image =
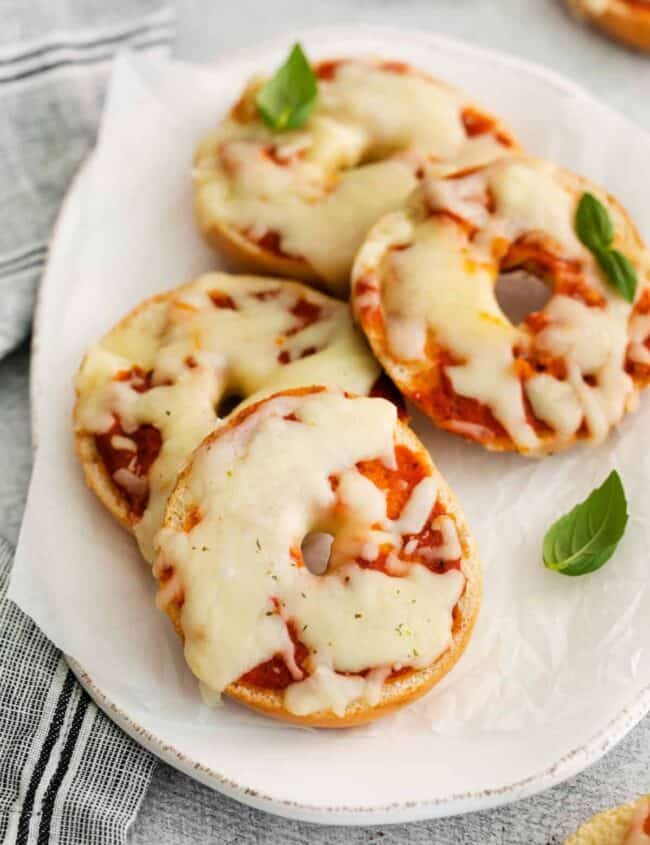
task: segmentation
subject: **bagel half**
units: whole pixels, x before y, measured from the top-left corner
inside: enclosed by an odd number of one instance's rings
[[[579,16],[587,19],[612,38],[632,47],[646,52],[650,52],[650,3],[639,0],[568,0],[569,5]]]
[[[74,428],[76,450],[89,486],[118,522],[135,535],[146,560],[152,559],[154,535],[161,525],[166,499],[188,455],[228,412],[221,400],[236,399],[244,401],[268,391],[316,382],[332,383],[359,393],[370,393],[381,371],[351,319],[348,306],[294,281],[213,273],[142,302],[86,354],[77,377]],[[104,434],[115,429],[115,437]]]
[[[319,100],[306,126],[286,133],[273,132],[261,120],[254,100],[262,80],[250,83],[226,119],[198,145],[194,159],[195,208],[198,224],[206,240],[218,249],[235,269],[280,275],[309,281],[340,297],[347,297],[350,270],[355,253],[369,227],[380,215],[398,206],[429,168],[440,169],[451,163],[478,164],[512,152],[518,144],[502,122],[448,86],[401,62],[360,59],[320,61],[314,68],[319,80]]]
[[[582,441],[599,444],[627,413],[637,409],[640,391],[650,383],[650,257],[632,221],[618,202],[585,179],[545,161],[513,155],[481,167],[425,181],[402,210],[386,216],[373,227],[357,257],[353,271],[352,308],[374,352],[399,389],[444,430],[475,441],[494,451],[512,450],[537,457],[556,452]],[[613,246],[630,261],[637,275],[636,301],[628,303],[610,283],[594,257],[579,240],[574,230],[576,209],[583,194],[594,193],[608,212],[614,231]],[[497,300],[496,287],[502,273],[529,272],[547,284],[551,299],[516,324],[510,321]]]
[[[650,795],[638,799],[627,804],[610,809],[598,814],[585,823],[573,834],[566,840],[565,845],[647,845],[650,841]]]
[[[292,712],[287,706],[284,689],[265,688],[251,681],[248,673],[229,683],[223,691],[231,698],[267,716],[303,725],[337,728],[363,724],[394,711],[425,694],[450,671],[465,649],[478,614],[482,592],[481,568],[472,537],[451,491],[434,466],[428,454],[413,432],[403,422],[395,420],[395,445],[402,445],[411,451],[427,474],[436,479],[438,495],[436,511],[454,521],[461,550],[460,570],[464,578],[464,586],[454,609],[450,643],[430,664],[416,669],[407,667],[382,681],[380,696],[371,704],[364,700],[352,700],[341,713],[325,707],[306,713]],[[188,570],[179,562],[183,555],[178,551],[185,535],[204,519],[203,505],[192,489],[194,467],[225,439],[224,449],[230,437],[237,444],[238,431],[257,425],[256,417],[271,411],[274,402],[295,402],[298,415],[303,400],[319,395],[328,397],[332,392],[321,388],[305,388],[284,392],[256,403],[231,416],[224,426],[206,439],[182,473],[168,503],[154,571],[160,582],[158,605],[169,616],[178,634],[185,641],[187,662],[202,682],[207,682],[188,652],[188,625],[194,637],[205,637],[205,631],[210,629],[210,617],[199,622],[192,603],[212,589],[208,581],[197,593]],[[384,413],[389,406],[383,399],[361,400],[373,403]],[[230,577],[253,561],[230,561],[236,568]],[[401,578],[385,576],[399,592]],[[358,402],[356,397],[346,396],[345,402]],[[307,628],[309,617],[298,620]],[[216,658],[210,654],[208,664],[213,666]],[[249,529],[255,533],[259,528],[252,524]],[[246,532],[246,522],[237,529]],[[220,562],[215,561],[214,578]],[[199,542],[192,534],[191,543]],[[230,518],[224,515],[222,525]],[[210,615],[216,612],[211,604]]]

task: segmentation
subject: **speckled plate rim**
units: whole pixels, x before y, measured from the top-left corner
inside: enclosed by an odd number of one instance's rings
[[[455,793],[431,800],[407,801],[371,806],[338,805],[326,806],[291,801],[266,794],[233,780],[226,774],[198,763],[133,719],[97,685],[89,673],[73,658],[66,656],[67,662],[80,683],[101,709],[123,730],[142,746],[162,760],[198,781],[247,805],[288,818],[321,824],[364,825],[394,824],[453,815],[501,806],[541,792],[577,774],[598,760],[627,734],[650,710],[650,685],[646,686],[601,729],[587,741],[571,749],[543,769],[525,778],[497,788]],[[577,97],[595,108],[611,112],[637,134],[644,134],[650,143],[650,134],[591,95],[582,87],[554,71],[517,57],[465,43],[456,39],[399,28],[379,26],[339,27],[314,28],[294,33],[291,40],[322,39],[348,37],[388,37],[406,39],[418,45],[448,49],[536,76],[545,84],[556,88],[559,94]],[[47,263],[36,301],[32,337],[30,371],[30,394],[33,449],[37,450],[39,421],[45,417],[40,408],[43,384],[47,378],[47,347],[46,316],[49,311],[49,291],[64,259],[62,244],[74,214],[74,207],[89,173],[93,157],[92,152],[77,173],[65,197],[50,239]],[[288,40],[286,34],[253,48],[236,51],[221,57],[213,66],[218,67],[230,61],[251,59],[261,51],[281,46]]]

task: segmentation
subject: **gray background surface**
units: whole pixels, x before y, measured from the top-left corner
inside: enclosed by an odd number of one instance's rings
[[[176,54],[183,59],[208,62],[227,50],[250,46],[285,31],[313,25],[363,23],[386,24],[444,33],[528,58],[564,73],[650,130],[650,59],[614,45],[570,19],[559,0],[312,0],[178,0],[179,26]],[[548,845],[559,842],[584,819],[597,811],[650,790],[650,720],[649,716],[613,751],[581,775],[537,797],[499,809],[450,819],[380,828],[348,828],[320,827],[287,821],[241,806],[160,763],[129,838],[139,845],[183,845],[191,843],[381,843],[427,843],[463,845]],[[0,533],[16,541],[25,498],[31,463],[28,406],[28,348],[23,348],[0,364]],[[646,189],[648,174],[640,174],[640,189]]]

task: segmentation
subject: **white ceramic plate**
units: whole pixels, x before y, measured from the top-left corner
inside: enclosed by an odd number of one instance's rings
[[[600,697],[596,678],[585,675],[586,692],[594,685],[589,708],[554,720],[544,713],[535,731],[504,727],[498,731],[455,731],[368,736],[349,732],[304,732],[282,727],[268,729],[252,721],[249,729],[221,733],[212,745],[190,725],[182,726],[124,693],[124,688],[99,681],[100,667],[87,658],[83,667],[71,659],[71,666],[92,697],[126,731],[159,757],[195,778],[243,802],[284,816],[324,823],[385,824],[453,814],[499,805],[543,790],[585,768],[621,738],[650,709],[650,689],[643,641],[624,642],[622,654],[633,663],[633,683],[626,677],[625,693]],[[637,128],[564,79],[524,62],[436,36],[384,29],[355,27],[297,33],[250,52],[220,60],[214,80],[222,79],[221,101],[228,101],[236,94],[233,77],[241,82],[255,66],[271,67],[290,42],[300,39],[314,55],[372,53],[407,59],[463,86],[482,103],[502,113],[528,149],[593,176],[610,164],[608,187],[622,198],[634,215],[648,223],[646,200],[637,190],[638,169],[623,166],[629,145],[634,143],[634,156],[650,155],[650,140]],[[55,232],[37,313],[32,371],[33,427],[37,444],[51,424],[48,392],[69,283],[69,273],[83,228],[90,169],[86,165],[71,188]],[[127,546],[115,528],[116,556]],[[590,134],[597,121],[599,137],[597,146]],[[535,590],[540,577],[536,570],[529,589]],[[617,599],[603,590],[603,603]],[[439,448],[451,443],[449,438],[436,441]],[[132,291],[134,302],[147,292]],[[486,477],[485,496],[493,493]],[[466,491],[469,501],[477,491]]]

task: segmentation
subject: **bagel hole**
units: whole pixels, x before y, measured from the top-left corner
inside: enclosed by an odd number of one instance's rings
[[[242,395],[236,392],[230,392],[221,397],[215,408],[215,412],[220,419],[224,418],[234,411],[237,407],[244,399]]]
[[[552,296],[552,292],[548,284],[541,279],[525,270],[515,270],[500,275],[495,286],[495,295],[499,306],[504,314],[513,325],[517,326],[531,313],[541,310],[548,302]]]
[[[307,569],[314,575],[323,575],[327,570],[329,563],[332,544],[334,539],[333,535],[323,532],[310,532],[303,539],[301,545],[301,551],[304,563]]]

